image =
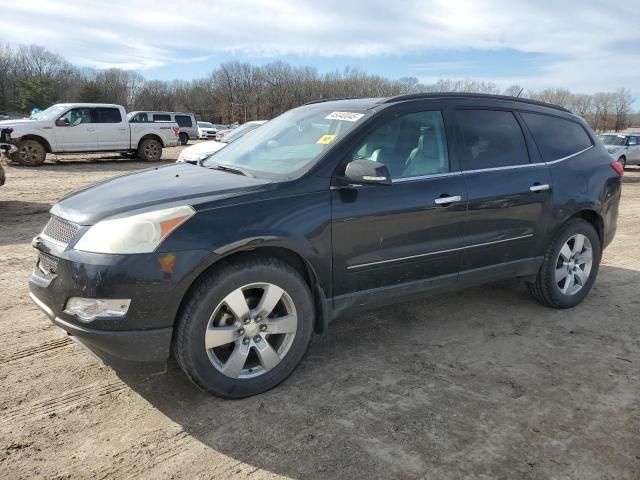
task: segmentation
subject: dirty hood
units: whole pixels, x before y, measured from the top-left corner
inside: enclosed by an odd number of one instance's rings
[[[197,209],[197,205],[234,197],[246,196],[265,189],[272,181],[253,178],[232,173],[200,167],[184,163],[155,168],[111,179],[67,194],[51,210],[52,214],[81,225],[91,225],[105,218],[139,213],[143,211],[181,205],[191,205]]]

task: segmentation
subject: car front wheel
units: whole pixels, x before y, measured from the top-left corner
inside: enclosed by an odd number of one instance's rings
[[[201,279],[190,295],[176,328],[173,350],[178,363],[190,379],[201,388],[225,398],[241,398],[261,393],[274,387],[287,378],[303,358],[312,336],[314,319],[313,303],[307,284],[299,273],[287,264],[276,259],[258,258],[227,265],[214,270]]]
[[[158,140],[154,139],[146,139],[140,142],[139,148],[137,154],[139,158],[145,161],[156,161],[160,159],[162,154],[162,144]]]
[[[601,258],[601,245],[599,237],[593,226],[585,220],[575,219],[568,222],[556,235],[546,251],[543,263],[537,275],[535,282],[528,283],[528,288],[531,294],[541,303],[548,306],[558,308],[570,308],[580,303],[587,295],[591,289],[597,275]]]

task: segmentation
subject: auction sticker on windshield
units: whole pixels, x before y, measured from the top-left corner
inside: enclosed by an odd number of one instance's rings
[[[335,135],[324,135],[317,140],[316,143],[316,144],[320,144],[325,145],[329,144],[335,139],[337,135],[333,134]]]
[[[351,112],[333,112],[324,119],[335,120],[339,120],[344,121],[355,122],[364,116],[364,114]]]

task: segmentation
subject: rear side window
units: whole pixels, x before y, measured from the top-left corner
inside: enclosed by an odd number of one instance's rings
[[[192,127],[193,125],[192,121],[190,116],[182,115],[175,115],[175,120],[179,127]]]
[[[122,119],[119,109],[113,108],[96,108],[97,119],[97,123],[121,123]]]
[[[153,116],[153,120],[156,121],[171,121],[171,119],[170,115],[166,114],[154,114]]]
[[[584,150],[592,145],[592,141],[582,126],[575,122],[557,117],[546,115],[524,112],[521,115],[534,138],[542,156],[545,161],[551,161],[560,159]]]
[[[522,130],[517,120],[512,112],[487,110],[457,110],[455,114],[462,138],[461,166],[463,170],[471,170],[521,165],[529,163],[528,151]]]
[[[130,121],[132,123],[142,123],[147,122],[149,121],[146,112],[140,112],[133,116]]]

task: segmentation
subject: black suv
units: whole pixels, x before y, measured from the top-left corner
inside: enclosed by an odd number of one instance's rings
[[[237,398],[263,392],[284,380],[301,361],[314,331],[322,334],[333,319],[349,311],[401,301],[421,295],[513,277],[522,278],[537,301],[554,308],[569,308],[583,301],[595,281],[603,249],[612,241],[616,230],[622,171],[582,119],[559,107],[511,97],[456,94],[428,94],[389,98],[321,101],[290,110],[197,165],[174,164],[108,180],[65,197],[51,209],[52,218],[34,242],[39,257],[30,280],[31,297],[55,323],[116,368],[143,371],[163,370],[171,352],[193,383],[222,397]]]

